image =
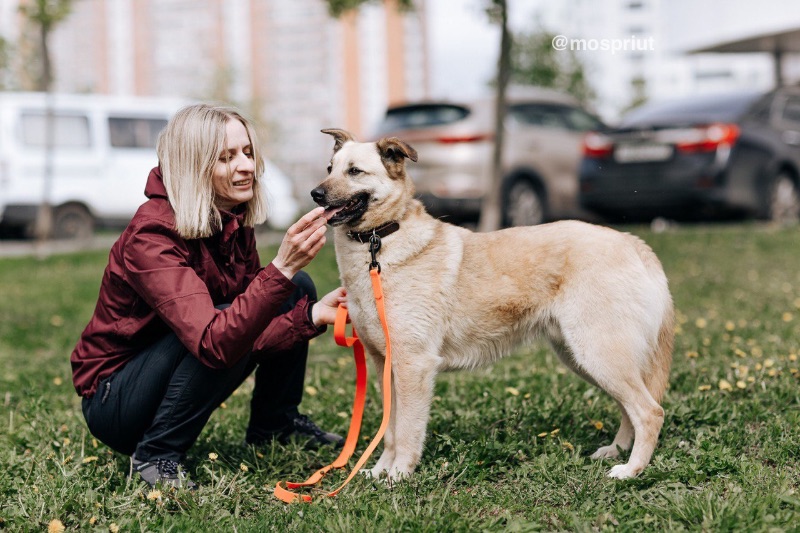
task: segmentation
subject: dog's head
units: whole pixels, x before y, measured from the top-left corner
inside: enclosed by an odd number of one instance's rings
[[[382,139],[372,143],[358,143],[348,131],[337,129],[326,129],[321,131],[335,138],[334,152],[327,170],[328,177],[310,193],[317,204],[335,212],[328,222],[333,226],[346,225],[355,231],[377,227],[387,222],[400,220],[414,192],[412,180],[407,177],[405,171],[405,158],[417,162],[417,153],[412,147],[395,137]]]

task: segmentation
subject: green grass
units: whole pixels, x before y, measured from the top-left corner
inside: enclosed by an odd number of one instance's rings
[[[800,360],[800,230],[748,225],[686,226],[659,235],[642,228],[627,228],[646,239],[661,257],[671,283],[679,318],[671,387],[665,399],[666,422],[651,464],[638,479],[621,482],[603,477],[614,461],[594,462],[587,455],[612,439],[619,419],[613,401],[565,370],[545,346],[527,347],[489,369],[440,376],[424,453],[417,474],[391,488],[358,476],[338,497],[306,505],[286,505],[273,498],[271,489],[279,479],[302,479],[335,457],[330,450],[311,452],[277,446],[258,451],[240,447],[247,415],[249,381],[216,412],[191,453],[188,465],[203,488],[196,493],[165,493],[153,500],[140,482],[127,480],[128,460],[97,443],[87,431],[71,381],[68,356],[92,312],[107,253],[96,252],[37,259],[0,259],[0,529],[42,531],[56,518],[69,530],[108,531],[116,523],[122,531],[268,531],[462,531],[611,530],[800,531]],[[346,433],[353,390],[352,356],[326,336],[313,341],[303,406],[324,428]],[[331,247],[327,247],[309,269],[323,292],[334,287],[338,279]],[[372,435],[380,422],[380,398],[371,390],[365,417],[365,434]],[[333,489],[344,475],[336,472],[324,485]],[[261,251],[267,261],[272,250]]]

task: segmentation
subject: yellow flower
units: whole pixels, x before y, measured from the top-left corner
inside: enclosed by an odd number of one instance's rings
[[[734,331],[736,327],[735,323],[732,321],[726,321],[725,325],[725,329],[728,331]]]
[[[72,441],[68,438],[64,438],[63,443],[64,446],[68,446],[71,442]]]
[[[318,390],[313,386],[310,385],[305,387],[305,393],[311,396],[314,396],[318,394]]]
[[[213,462],[214,460],[215,462],[218,458],[218,454],[213,452],[212,452],[208,454],[208,459]]]
[[[699,392],[700,391],[707,391],[711,389],[711,385],[702,385],[698,387]]]
[[[789,360],[795,362],[793,361],[797,361],[798,358],[796,354],[790,354],[788,357]]]
[[[723,379],[721,379],[718,385],[720,390],[726,391],[730,391],[733,387],[732,386],[727,380]]]
[[[774,365],[775,364],[773,359],[766,359],[764,362],[764,367],[767,368],[773,367]]]
[[[547,432],[543,432],[539,434],[538,433],[537,437],[542,438],[546,437],[548,434]]]
[[[791,322],[793,319],[793,314],[789,312],[784,312],[782,315],[782,320],[785,322]]]
[[[223,401],[220,405],[220,408],[223,409],[227,409],[227,404],[224,402]]]
[[[86,456],[82,461],[83,464],[85,464],[99,460],[97,456]]]
[[[702,318],[698,318],[695,322],[695,326],[699,329],[704,329],[707,325],[707,321],[706,319],[701,317]]]
[[[60,327],[64,325],[64,319],[62,316],[58,315],[53,315],[50,320],[51,325],[55,327]]]
[[[147,499],[150,500],[157,500],[161,498],[162,494],[160,490],[151,490],[147,495]]]
[[[506,387],[505,390],[508,393],[514,396],[518,396],[520,394],[519,390],[513,387]]]
[[[47,528],[48,533],[63,533],[65,530],[65,526],[61,521],[57,519],[53,519],[48,525],[48,530]]]
[[[63,382],[62,378],[60,377],[55,377],[53,380],[53,384],[57,386],[60,386]]]
[[[686,352],[686,357],[689,358],[697,358],[699,355],[697,351],[691,350]]]
[[[745,389],[747,385],[746,384],[744,381],[740,380],[736,382],[736,384],[737,388],[741,389]]]
[[[249,469],[248,466],[243,463],[241,463],[240,466],[240,470],[243,472],[248,472]]]
[[[92,516],[89,520],[89,525],[93,525],[97,522],[97,518],[94,516]]]
[[[604,427],[602,422],[600,421],[595,421],[593,425],[598,430],[602,430],[603,428]]]
[[[554,436],[559,433],[560,429],[557,428],[553,430],[550,433],[551,436]]]
[[[116,523],[112,523],[109,525],[109,529],[110,533],[119,533],[120,529],[120,528]]]
[[[567,441],[563,441],[562,443],[562,447],[571,451],[574,451],[574,446],[570,443]]]

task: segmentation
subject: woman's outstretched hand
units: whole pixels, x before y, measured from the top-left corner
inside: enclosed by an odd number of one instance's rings
[[[325,238],[327,219],[324,208],[320,207],[314,209],[302,217],[288,229],[283,239],[276,256],[271,263],[289,279],[293,278],[296,273],[310,263],[326,242]]]
[[[324,325],[333,325],[335,321],[338,307],[340,304],[346,307],[347,303],[346,291],[343,287],[339,287],[326,295],[313,305],[311,312],[312,316],[312,321],[316,327],[320,327]]]

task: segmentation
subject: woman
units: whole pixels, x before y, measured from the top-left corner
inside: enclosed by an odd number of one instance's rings
[[[95,312],[71,356],[76,391],[83,397],[82,409],[91,433],[114,450],[132,456],[133,467],[152,487],[159,483],[195,489],[179,465],[214,411],[255,369],[255,385],[245,442],[255,444],[300,437],[312,444],[342,444],[342,437],[324,432],[299,412],[309,340],[334,322],[336,309],[346,298],[341,287],[317,301],[314,284],[301,269],[311,261],[325,243],[326,220],[322,207],[311,211],[289,228],[272,263],[261,268],[252,226],[265,220],[266,203],[260,182],[264,166],[251,124],[234,109],[200,104],[183,108],[171,119],[157,142],[159,166],[150,172],[145,192],[147,198],[110,252]]]

